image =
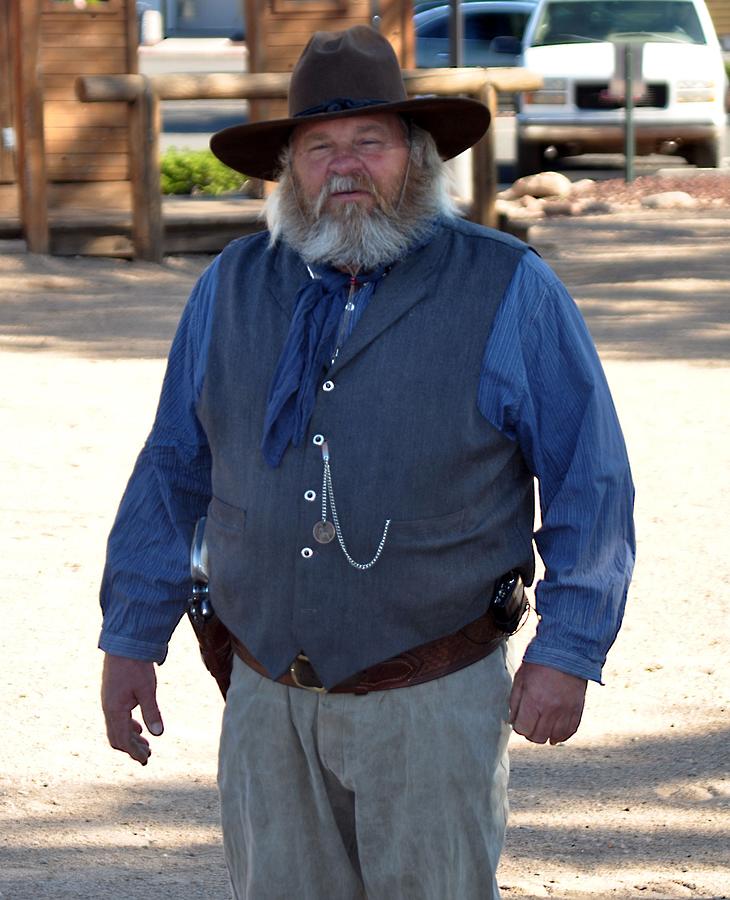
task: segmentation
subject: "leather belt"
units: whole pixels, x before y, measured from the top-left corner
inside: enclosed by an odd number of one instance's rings
[[[289,672],[275,680],[281,684],[317,692],[366,694],[370,692],[401,688],[434,680],[466,667],[488,656],[506,639],[507,635],[494,622],[492,615],[489,611],[457,632],[421,645],[365,669],[328,689],[324,688],[308,658],[300,653],[291,664]],[[232,633],[231,640],[235,654],[251,668],[265,677],[271,678],[270,673]]]

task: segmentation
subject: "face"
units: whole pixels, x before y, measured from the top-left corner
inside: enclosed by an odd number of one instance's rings
[[[356,204],[371,210],[377,205],[376,193],[389,204],[395,204],[400,194],[407,169],[409,150],[402,121],[393,113],[381,113],[364,116],[356,116],[322,122],[305,123],[297,127],[293,135],[291,160],[295,179],[307,202],[314,205],[322,195],[322,189],[331,183],[332,193],[325,192],[320,212],[325,211],[335,214],[350,204]]]

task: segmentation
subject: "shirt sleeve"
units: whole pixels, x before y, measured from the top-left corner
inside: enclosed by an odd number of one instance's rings
[[[633,517],[634,490],[625,445],[603,370],[583,318],[564,286],[535,253],[527,253],[518,267],[498,311],[485,351],[477,403],[484,417],[510,439],[518,442],[527,465],[538,480],[542,524],[533,537],[545,567],[545,578],[536,585],[537,634],[525,653],[525,660],[599,682],[606,655],[620,627],[635,556]]]
[[[109,539],[100,598],[104,621],[98,647],[111,654],[161,663],[165,660],[169,638],[183,614],[192,587],[189,568],[189,552],[195,521],[205,513],[210,497],[210,449],[195,410],[204,375],[217,279],[216,261],[200,277],[183,312],[171,349],[153,428],[139,456],[121,502]]]

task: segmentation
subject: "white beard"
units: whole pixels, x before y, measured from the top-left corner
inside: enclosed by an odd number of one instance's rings
[[[435,179],[407,172],[405,184],[400,196],[392,202],[380,194],[368,177],[332,176],[314,202],[305,203],[288,164],[284,168],[277,188],[267,201],[265,212],[273,243],[281,236],[309,264],[329,264],[337,268],[355,272],[372,270],[403,258],[412,247],[426,240],[432,229],[435,218],[442,214],[450,214],[452,209],[446,190],[441,190]],[[344,204],[331,212],[323,208],[331,193],[364,188],[375,197],[375,207],[368,209],[355,202]]]

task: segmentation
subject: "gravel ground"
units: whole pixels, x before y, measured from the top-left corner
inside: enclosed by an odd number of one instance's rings
[[[653,175],[639,176],[628,184],[621,178],[594,181],[592,185],[581,191],[580,198],[609,203],[616,207],[631,208],[640,207],[642,198],[664,192],[685,192],[696,200],[700,208],[730,208],[730,173],[711,174],[702,172],[703,174],[687,175],[659,176]]]
[[[159,670],[159,697],[167,728],[145,770],[107,747],[98,703],[97,594],[105,541],[118,500],[154,410],[167,347],[185,296],[207,260],[198,256],[168,259],[163,267],[118,261],[0,254],[0,428],[0,553],[6,566],[0,716],[4,745],[0,781],[0,897],[4,900],[95,900],[106,895],[132,900],[226,900],[215,786],[216,746],[222,704],[213,682],[202,668],[190,629],[184,623],[174,636],[168,660]],[[730,310],[730,212],[648,213],[551,219],[531,228],[530,239],[571,288],[599,345],[627,440],[637,488],[638,562],[625,622],[604,674],[605,686],[590,685],[585,719],[576,737],[561,747],[537,747],[515,737],[512,743],[512,816],[500,876],[503,898],[580,900],[730,897],[730,683],[726,674],[730,642],[730,578],[727,571],[727,511],[730,494]],[[529,639],[534,620],[513,641],[517,657]]]

